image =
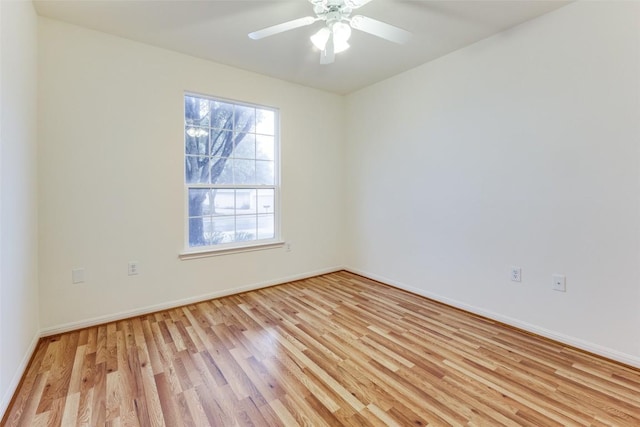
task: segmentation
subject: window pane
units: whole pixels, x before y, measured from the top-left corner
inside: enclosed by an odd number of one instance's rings
[[[265,213],[265,214],[274,212],[274,190],[270,189],[261,189],[257,191],[257,195],[258,213]]]
[[[235,206],[237,215],[256,214],[256,190],[248,189],[237,189],[236,192],[236,197]]]
[[[203,128],[197,127],[187,127],[185,131],[185,153],[192,155],[206,155],[207,153],[208,138],[209,132]]]
[[[275,220],[273,214],[269,214],[267,215],[258,215],[258,239],[267,239],[275,237]]]
[[[275,142],[273,136],[257,135],[256,138],[256,158],[263,160],[274,160],[275,154]]]
[[[237,132],[254,132],[255,126],[255,119],[256,115],[255,108],[246,106],[236,105],[235,108],[235,126],[234,130]]]
[[[236,134],[235,141],[236,145],[233,154],[233,156],[237,158],[250,159],[254,159],[256,154],[255,150],[256,148],[256,138],[255,134],[239,133],[241,134]]]
[[[216,101],[210,101],[211,111],[210,115],[211,117],[211,127],[218,129],[233,129],[233,104]]]
[[[255,184],[256,178],[256,168],[255,161],[253,160],[234,159],[234,184],[244,184],[246,185]]]
[[[275,181],[274,178],[274,167],[272,161],[256,161],[256,184],[265,185],[273,185]]]
[[[189,217],[197,217],[207,215],[211,215],[212,213],[211,195],[210,190],[206,189],[189,189]]]
[[[256,133],[267,135],[275,135],[275,116],[274,111],[270,110],[257,109],[256,126]]]
[[[255,216],[237,216],[236,227],[235,241],[239,241],[256,240],[256,235],[257,222]]]
[[[215,216],[229,216],[235,214],[235,190],[219,189],[212,189],[212,197],[214,201],[212,210],[211,214]]]
[[[210,174],[210,182],[220,184],[233,184],[233,169],[232,171],[233,164],[231,159],[225,157],[219,158],[215,157],[211,159]]]
[[[230,157],[233,151],[233,131],[217,130],[211,130],[211,151],[210,155],[214,156],[225,157]]]
[[[189,246],[201,246],[210,244],[206,238],[205,240],[204,223],[204,217],[197,217],[195,218],[189,218]]]
[[[203,238],[206,243],[207,244],[211,244],[211,236],[213,232],[213,224],[212,219],[210,216],[206,216],[201,218],[202,222],[203,234]]]
[[[187,155],[189,156],[185,156],[185,179],[186,183],[208,183],[209,177],[209,168],[210,158],[203,156],[191,156]]]
[[[185,96],[185,121],[186,125],[209,126],[209,120],[210,104],[208,99],[206,99],[190,96]]]
[[[215,217],[210,220],[212,224],[210,233],[207,237],[211,244],[217,244],[229,242],[234,240],[235,234],[235,217]]]

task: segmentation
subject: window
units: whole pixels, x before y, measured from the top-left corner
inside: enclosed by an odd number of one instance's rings
[[[272,108],[216,99],[193,94],[185,94],[185,183],[187,219],[186,246],[189,252],[248,247],[279,242],[278,134],[278,111]]]

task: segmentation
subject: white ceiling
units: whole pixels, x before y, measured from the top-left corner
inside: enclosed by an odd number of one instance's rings
[[[335,64],[319,65],[319,54],[308,38],[322,26],[322,22],[256,41],[248,38],[248,32],[313,14],[311,5],[307,0],[261,1],[231,0],[227,1],[151,0],[134,1],[110,0],[77,1],[42,0],[33,2],[40,15],[199,57],[292,82],[341,94],[346,94],[412,68],[569,3],[563,0],[502,0],[496,1],[474,0],[467,1],[453,0],[375,0],[354,12],[404,28],[414,35],[406,45],[398,45],[355,30],[350,41],[351,49],[337,55]]]

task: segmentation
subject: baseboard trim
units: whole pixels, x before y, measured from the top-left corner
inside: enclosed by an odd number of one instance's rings
[[[224,290],[187,298],[120,312],[112,314],[95,317],[75,322],[71,322],[41,329],[40,334],[40,338],[112,322],[169,309],[227,296],[277,285],[293,281],[300,280],[344,270],[344,267],[338,266],[280,278]]]
[[[32,358],[35,353],[36,348],[40,339],[40,334],[36,332],[20,364],[16,370],[11,381],[8,386],[0,402],[0,425],[4,425],[4,418],[15,394],[19,386]]]
[[[433,293],[417,288],[389,278],[350,267],[345,267],[344,270],[386,284],[433,300],[455,308],[488,318],[525,331],[593,354],[608,359],[636,368],[640,369],[640,357],[633,356],[619,351],[540,327],[511,317],[506,316]]]

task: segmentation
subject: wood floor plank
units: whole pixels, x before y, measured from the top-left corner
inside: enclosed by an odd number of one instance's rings
[[[347,272],[339,272],[141,316],[41,339],[3,422],[5,426],[297,426],[463,426],[640,426],[640,371],[429,300]]]
[[[203,408],[196,391],[194,387],[191,389],[187,390],[183,393],[184,399],[187,405],[186,412],[188,412],[190,418],[194,421],[193,425],[198,426],[205,426],[209,425],[209,422]]]
[[[63,410],[61,424],[62,427],[75,427],[77,422],[77,417],[80,397],[80,393],[76,392],[67,396],[64,409]]]
[[[121,398],[121,389],[120,387],[121,381],[120,377],[121,373],[117,371],[113,372],[108,372],[106,376],[106,401],[105,405],[106,411],[105,418],[105,422],[110,422],[120,417],[122,406],[120,402]]]
[[[106,391],[106,355],[102,359],[101,357],[102,363],[97,363],[94,371],[93,398],[91,404],[92,410],[91,426],[105,425],[107,412],[106,409],[106,400],[107,396]],[[105,332],[104,339],[106,344],[106,330]]]

